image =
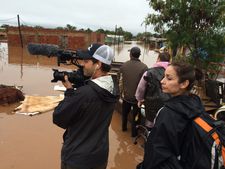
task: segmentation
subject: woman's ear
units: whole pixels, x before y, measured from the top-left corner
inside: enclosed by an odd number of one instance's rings
[[[180,83],[180,88],[185,89],[187,88],[189,84],[189,80],[185,80],[184,82]]]

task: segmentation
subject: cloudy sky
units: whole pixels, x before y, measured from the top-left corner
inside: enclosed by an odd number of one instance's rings
[[[89,28],[95,30],[99,28],[111,30],[114,30],[117,24],[117,27],[121,27],[126,31],[132,32],[134,34],[145,31],[145,27],[142,23],[147,14],[151,12],[149,5],[147,0],[59,0],[35,0],[37,1],[29,0],[0,0],[1,4],[0,17],[0,25],[5,24],[12,24],[17,22],[16,16],[18,13],[21,19],[21,23],[32,26],[34,25],[38,25],[46,27],[55,27],[60,26],[64,27],[68,24],[75,26],[79,29],[82,28],[86,29]],[[147,27],[147,31],[152,31],[152,27]]]

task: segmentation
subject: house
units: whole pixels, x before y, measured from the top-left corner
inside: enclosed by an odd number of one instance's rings
[[[123,43],[124,41],[124,36],[120,35],[106,35],[105,38],[105,43],[108,44],[114,44]]]

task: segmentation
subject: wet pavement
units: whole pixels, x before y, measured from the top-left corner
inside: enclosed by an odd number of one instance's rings
[[[13,105],[0,106],[0,169],[60,169],[60,154],[62,143],[62,135],[64,131],[52,123],[52,111],[31,117],[12,113],[12,110],[19,104],[11,104]],[[51,95],[55,96],[62,93],[53,90],[54,85],[61,85],[61,83],[51,83],[53,73],[52,68],[56,68],[62,70],[68,70],[73,69],[73,66],[57,66],[56,58],[49,58],[41,56],[30,56],[26,49],[23,50],[19,47],[9,47],[4,43],[0,43],[0,84],[23,86],[22,91],[27,95],[33,95],[46,96]],[[110,147],[109,160],[107,169],[130,169],[135,168],[138,163],[143,159],[143,148],[139,145],[134,145],[130,136],[130,126],[128,126],[128,132],[121,132],[121,116],[118,112],[114,112],[112,122],[109,129],[110,137]],[[124,45],[114,47],[116,56],[114,61],[125,61],[129,59],[128,49],[129,49],[136,44],[122,44]],[[141,45],[142,53],[140,59],[150,66],[156,61],[156,52],[145,50]]]

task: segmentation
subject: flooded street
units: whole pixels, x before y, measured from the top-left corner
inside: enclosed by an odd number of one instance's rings
[[[144,45],[137,44],[136,42],[131,42],[131,44],[122,44],[118,46],[110,46],[114,49],[115,53],[115,61],[121,62],[125,62],[125,61],[129,60],[129,54],[128,50],[132,48],[134,46],[138,46],[141,50],[141,56],[138,58],[143,62],[149,67],[151,67],[156,61],[157,54],[156,52],[152,50],[148,50]]]
[[[7,106],[0,106],[0,169],[60,169],[60,154],[62,143],[62,137],[64,130],[58,127],[52,123],[52,111],[34,116],[26,116],[12,113],[12,110],[19,104],[14,104]],[[25,47],[22,51],[21,47],[8,47],[6,43],[0,43],[0,84],[13,86],[14,85],[23,87],[22,90],[25,95],[52,96],[57,96],[63,92],[61,92],[52,90],[56,84],[61,86],[61,82],[51,83],[53,76],[52,68],[69,71],[73,69],[73,65],[69,66],[62,66],[58,67],[56,57],[49,58],[42,56],[33,56],[29,54]],[[121,132],[121,116],[118,112],[114,112],[112,122],[110,126],[110,146],[108,166],[107,169],[134,169],[139,162],[142,161],[143,155],[143,148],[139,145],[133,145],[130,135],[130,125],[128,125],[128,132]],[[134,43],[111,47],[115,50],[115,61],[122,62],[129,60],[129,54],[128,49],[135,45],[137,45]],[[155,63],[157,54],[153,51],[149,51],[142,46],[138,45],[141,49],[142,54],[139,59],[150,67]]]

